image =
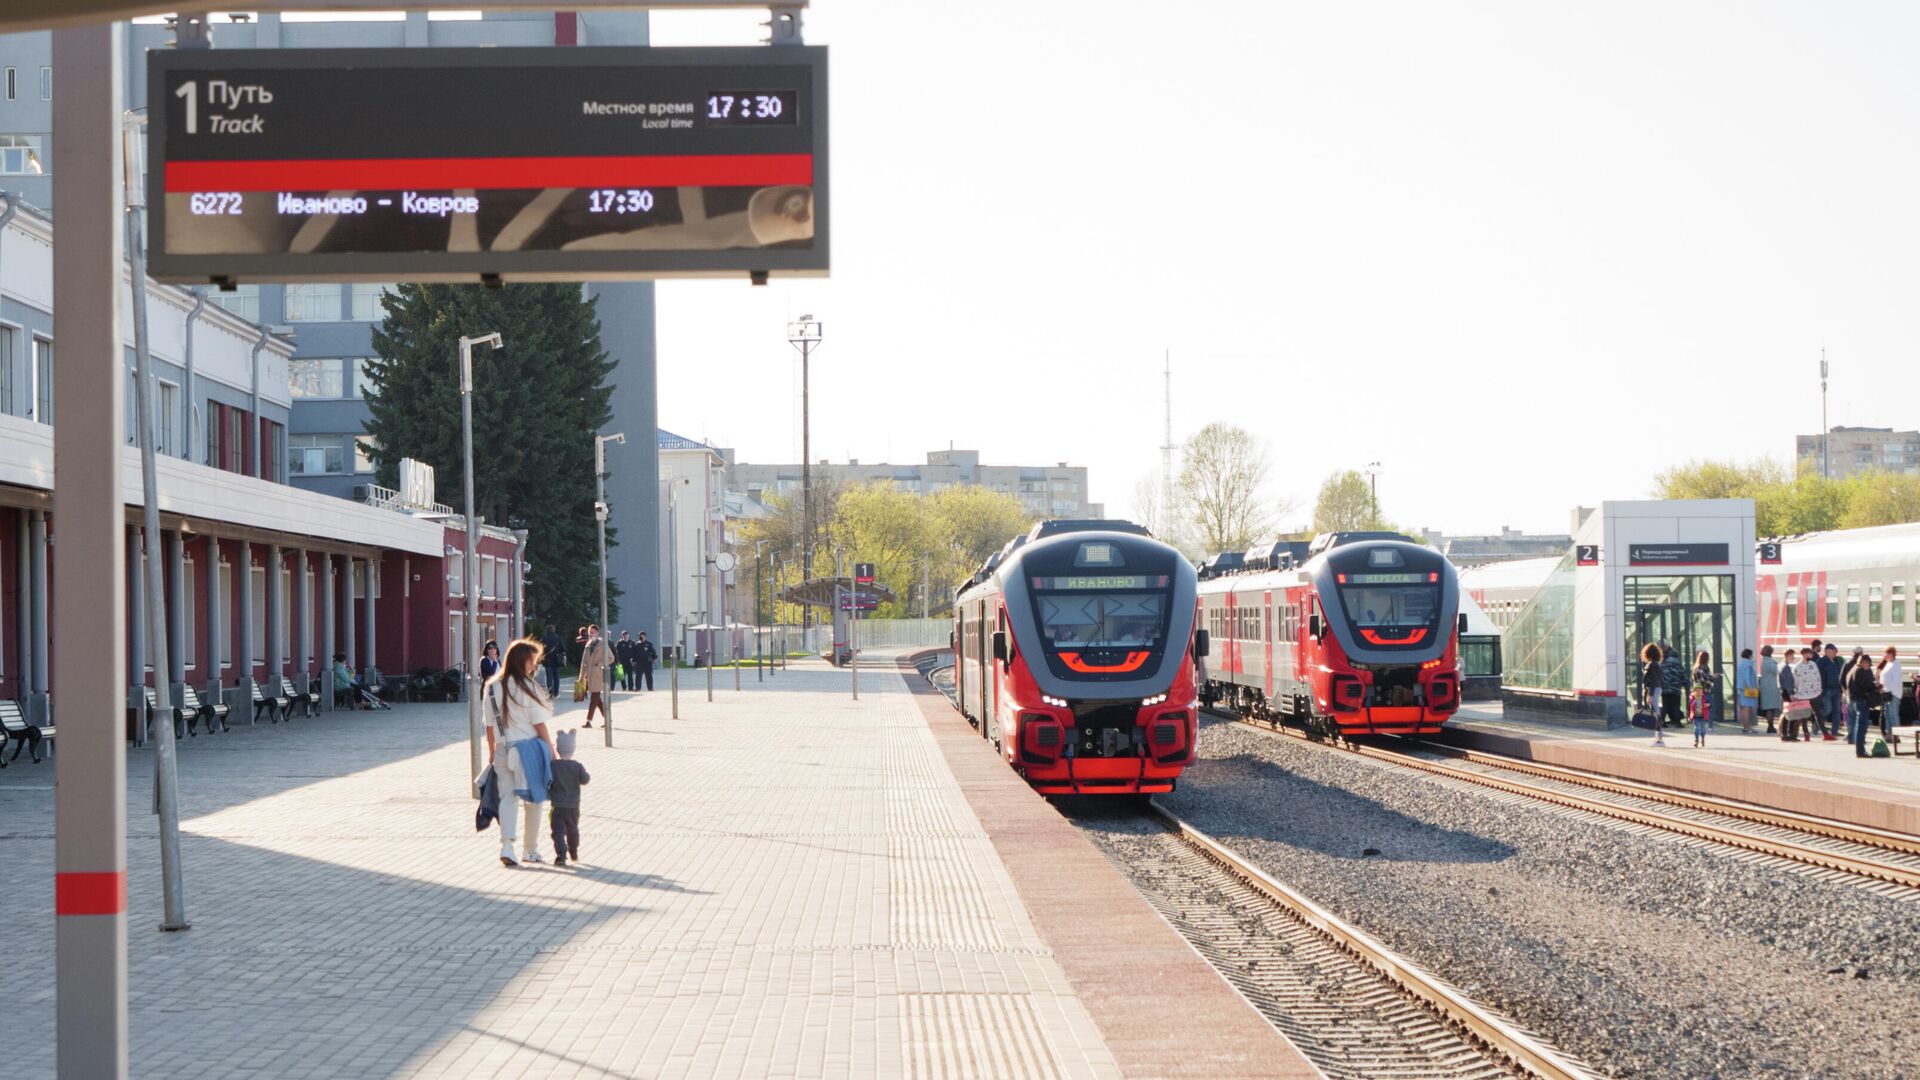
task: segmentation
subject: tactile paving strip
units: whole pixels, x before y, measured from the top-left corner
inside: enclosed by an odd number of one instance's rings
[[[1027,995],[982,993],[978,994],[906,994],[901,997],[903,1032],[902,1054],[905,1075],[914,1080],[948,1080],[952,1078],[996,1077],[1018,1080],[1062,1077],[1064,1072],[1043,1031],[1031,999]]]

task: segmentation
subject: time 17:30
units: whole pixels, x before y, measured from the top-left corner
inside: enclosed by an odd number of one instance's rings
[[[589,212],[623,214],[646,213],[653,211],[655,200],[653,193],[646,189],[631,188],[627,189],[589,189]]]

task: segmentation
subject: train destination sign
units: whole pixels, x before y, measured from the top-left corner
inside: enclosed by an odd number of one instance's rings
[[[521,281],[750,274],[824,275],[828,269],[826,49],[781,46],[752,48],[534,48],[154,51],[148,56],[150,273],[163,281]]]

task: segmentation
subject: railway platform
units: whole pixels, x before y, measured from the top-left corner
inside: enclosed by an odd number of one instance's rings
[[[702,680],[682,679],[679,720],[669,716],[667,689],[616,696],[616,748],[582,730],[578,755],[593,777],[583,796],[581,866],[502,868],[495,833],[474,833],[463,705],[411,705],[380,713],[344,713],[184,740],[179,753],[188,933],[158,933],[160,890],[148,755],[131,752],[128,763],[130,1024],[134,1074],[144,1077],[668,1077],[672,1076],[911,1077],[1319,1076],[1317,1072],[1174,932],[1085,838],[1012,775],[933,690],[883,660],[861,669],[859,701],[849,699],[847,672],[805,662],[735,693],[725,672],[709,705]],[[35,1080],[53,1076],[52,767],[22,760],[0,773],[1,996],[12,1033],[5,1074]],[[568,703],[561,728],[584,717]]]
[[[1918,729],[1902,728],[1900,752],[1890,758],[1859,759],[1848,741],[1783,742],[1777,735],[1741,735],[1737,724],[1717,724],[1703,749],[1693,749],[1691,728],[1668,728],[1665,748],[1653,747],[1649,733],[1632,727],[1606,731],[1506,715],[1498,703],[1472,703],[1463,707],[1443,740],[1453,744],[1596,773],[1899,832],[1920,834],[1920,761],[1913,756]]]

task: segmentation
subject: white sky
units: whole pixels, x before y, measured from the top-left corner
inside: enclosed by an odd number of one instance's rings
[[[951,442],[994,462],[1087,464],[1095,499],[1124,515],[1140,477],[1157,476],[1162,427],[1161,349],[1173,351],[1175,440],[1216,419],[1252,428],[1272,449],[1274,493],[1308,507],[1325,473],[1381,460],[1380,502],[1392,520],[1454,532],[1565,531],[1572,505],[1644,496],[1657,469],[1694,456],[1791,457],[1793,434],[1819,429],[1818,350],[1833,362],[1832,422],[1913,428],[1920,420],[1920,112],[1920,5],[1857,3],[1112,3],[820,1],[807,17],[807,41],[831,46],[833,278],[813,283],[676,282],[659,287],[660,424],[737,449],[747,462],[798,460],[797,368],[784,320],[809,311],[827,328],[813,366],[813,456],[913,463]],[[752,42],[761,15],[655,15],[655,44]]]

